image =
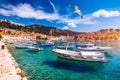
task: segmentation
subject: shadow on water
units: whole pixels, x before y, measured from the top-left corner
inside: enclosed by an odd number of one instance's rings
[[[67,70],[75,72],[84,73],[91,73],[95,72],[96,74],[97,71],[94,67],[80,63],[75,63],[74,61],[72,62],[68,61],[70,62],[58,60],[56,61],[44,61],[43,64],[48,65],[50,67],[56,68],[59,69]]]
[[[26,51],[27,53],[36,54],[43,52],[43,50],[36,51],[32,50],[34,51],[27,49]]]
[[[26,52],[31,53],[35,53],[33,54],[38,53],[41,51],[36,51],[26,50]]]

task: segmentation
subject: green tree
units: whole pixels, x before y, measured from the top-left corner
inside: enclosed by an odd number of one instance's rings
[[[0,40],[3,38],[1,34],[0,35]]]
[[[1,33],[3,31],[1,30],[0,30]]]
[[[36,39],[40,40],[42,38],[40,36],[36,36]]]
[[[13,33],[9,30],[8,33],[9,34]]]

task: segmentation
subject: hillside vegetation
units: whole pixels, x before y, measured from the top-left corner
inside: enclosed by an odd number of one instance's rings
[[[54,27],[50,26],[46,26],[38,24],[31,25],[27,26],[14,24],[7,20],[8,21],[2,21],[4,20],[0,21],[0,28],[4,28],[13,29],[19,31],[29,32],[40,33],[48,35],[57,36],[58,36],[58,37],[62,35],[66,36],[68,35],[74,37],[75,40],[78,41],[89,41],[93,40],[91,41],[102,40],[120,40],[120,29],[103,29],[96,32],[88,32],[90,33],[83,32],[81,33],[68,30],[64,30],[58,29]]]
[[[25,26],[13,24],[12,25],[10,21],[1,21],[0,24],[0,28],[7,28],[21,31],[28,32],[42,33],[48,35],[58,36],[63,35],[67,35],[67,34],[71,35],[78,34],[78,32],[74,32],[69,30],[64,30],[58,29],[54,27],[41,25],[39,24],[37,24]]]

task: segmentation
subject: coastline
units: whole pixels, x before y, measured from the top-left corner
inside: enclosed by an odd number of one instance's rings
[[[4,43],[0,41],[0,80],[27,80],[27,78],[25,74],[20,68],[18,64],[13,57],[6,46],[5,43]],[[4,45],[4,47],[2,50],[1,46]]]

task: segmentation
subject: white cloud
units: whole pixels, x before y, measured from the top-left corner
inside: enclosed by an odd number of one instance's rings
[[[64,26],[63,29],[69,29],[69,27],[68,26]]]
[[[32,18],[40,20],[55,21],[58,23],[66,24],[67,27],[64,28],[75,28],[78,26],[76,25],[82,24],[86,24],[84,25],[89,24],[93,24],[90,19],[90,16],[92,15],[83,15],[84,17],[82,20],[78,15],[78,17],[73,19],[69,18],[69,15],[61,15],[63,16],[59,15],[59,14],[56,8],[55,9],[55,5],[50,1],[49,0],[51,7],[52,5],[52,7],[54,11],[54,13],[47,13],[40,9],[39,10],[34,8],[29,4],[23,3],[25,4],[20,4],[16,6],[11,5],[7,5],[7,8],[4,4],[4,6],[1,6],[4,8],[0,8],[0,14],[4,15],[5,16],[16,16],[22,18]]]
[[[75,28],[78,26],[76,25],[82,24],[86,25],[91,24],[95,24],[97,21],[92,22],[91,19],[91,15],[84,15],[84,18],[82,19],[79,17],[72,19],[65,16],[64,17],[60,17],[60,20],[58,20],[58,23],[63,23],[67,25],[68,27]]]
[[[67,26],[74,28],[78,27],[75,25],[77,24],[75,24],[72,22],[71,22],[67,24],[69,25]]]
[[[0,9],[0,14],[4,15],[5,16],[13,16],[11,15],[17,16],[23,18],[33,18],[41,20],[43,19],[48,20],[57,20],[59,17],[60,16],[56,13],[51,14],[47,13],[43,12],[45,11],[40,10],[36,10],[29,4],[20,4],[16,6],[14,6],[10,5],[8,8],[9,9]]]
[[[50,1],[49,2],[53,8],[54,12],[57,13],[58,12],[57,9],[56,9],[54,4]]]
[[[92,16],[98,17],[102,16],[103,17],[111,17],[116,16],[120,16],[120,12],[118,11],[107,11],[103,9],[104,10],[98,10],[98,11],[93,13]]]
[[[1,14],[5,16],[10,16],[11,14],[12,13],[8,10],[2,9],[0,9],[0,14]]]

